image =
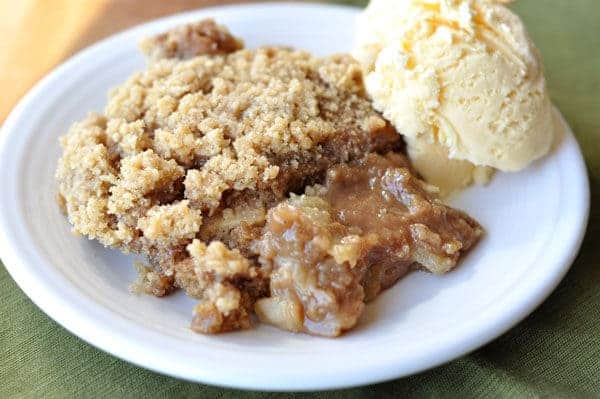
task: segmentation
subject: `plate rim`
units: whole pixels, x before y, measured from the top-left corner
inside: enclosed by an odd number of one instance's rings
[[[4,216],[8,195],[0,192],[0,255],[8,272],[25,294],[46,314],[70,332],[100,350],[141,367],[182,379],[228,387],[285,391],[296,390],[311,390],[343,388],[379,382],[419,372],[442,364],[468,353],[493,340],[521,321],[541,304],[556,287],[569,269],[578,253],[584,237],[589,216],[590,196],[587,172],[581,151],[568,124],[561,115],[567,134],[564,141],[574,141],[576,148],[578,176],[580,183],[580,205],[577,219],[578,227],[577,234],[571,237],[568,245],[563,248],[564,256],[556,266],[557,272],[545,281],[545,285],[538,288],[536,295],[532,295],[511,314],[487,325],[487,329],[493,331],[482,334],[477,338],[437,357],[437,360],[425,359],[411,368],[404,367],[402,372],[391,366],[366,373],[351,372],[334,380],[314,380],[307,383],[298,380],[294,383],[273,381],[271,385],[246,379],[235,381],[211,372],[198,376],[198,369],[192,374],[188,370],[172,368],[166,369],[141,350],[123,350],[123,344],[112,346],[107,338],[124,339],[123,337],[110,337],[111,326],[100,327],[107,335],[101,343],[97,342],[93,326],[98,329],[91,320],[81,320],[82,316],[73,311],[61,313],[66,300],[50,290],[30,269],[29,263],[32,259],[9,234],[11,228]],[[174,23],[181,20],[197,18],[213,13],[244,9],[250,11],[286,8],[294,8],[322,10],[327,9],[333,12],[357,13],[359,9],[351,6],[311,3],[268,3],[238,4],[204,8],[172,15],[147,22],[112,35],[82,50],[51,71],[22,98],[7,118],[0,134],[0,165],[4,164],[20,121],[24,118],[23,111],[34,104],[47,88],[62,75],[95,52],[102,51],[123,40],[155,25]],[[9,168],[0,168],[0,176],[7,176]]]

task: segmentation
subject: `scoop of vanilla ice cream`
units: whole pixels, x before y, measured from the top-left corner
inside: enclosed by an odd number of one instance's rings
[[[440,197],[446,197],[474,183],[480,185],[487,184],[493,176],[495,169],[485,166],[478,166],[468,161],[456,159],[449,159],[448,154],[444,147],[424,140],[414,140],[407,137],[407,151],[414,167],[427,182],[438,187]]]
[[[496,168],[503,171],[517,171],[546,154],[553,141],[552,109],[546,86],[540,55],[527,33],[522,21],[499,1],[487,0],[373,0],[360,17],[354,54],[364,68],[366,88],[375,106],[407,139],[408,149],[416,168],[425,176],[437,176],[438,184],[445,176],[458,182],[471,181],[490,174],[478,166]],[[426,152],[462,162],[449,164],[443,160],[433,163]],[[421,161],[415,162],[418,153]]]

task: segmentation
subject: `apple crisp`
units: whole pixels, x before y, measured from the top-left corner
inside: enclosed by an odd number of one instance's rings
[[[256,318],[288,330],[335,337],[355,325],[367,302],[412,269],[419,268],[436,273],[448,272],[483,233],[478,224],[462,212],[446,207],[436,198],[435,189],[416,178],[403,154],[402,137],[373,109],[365,93],[360,68],[351,57],[342,54],[318,59],[306,52],[283,48],[244,49],[241,41],[210,19],[178,28],[142,42],[150,65],[111,92],[103,114],[93,114],[73,125],[61,139],[63,150],[56,174],[59,186],[59,200],[75,232],[127,253],[145,255],[148,265],[136,265],[140,274],[134,290],[162,297],[179,288],[200,301],[193,311],[192,330],[205,334],[250,328]]]

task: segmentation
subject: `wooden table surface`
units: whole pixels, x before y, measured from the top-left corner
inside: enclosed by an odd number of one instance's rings
[[[31,86],[47,72],[66,58],[82,48],[104,37],[138,23],[161,16],[192,9],[213,5],[250,2],[247,0],[85,0],[0,0],[0,85],[2,92],[0,99],[0,125],[19,98],[23,96]]]

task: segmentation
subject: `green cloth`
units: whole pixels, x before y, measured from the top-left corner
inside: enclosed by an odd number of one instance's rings
[[[590,225],[581,253],[561,285],[542,306],[523,322],[489,345],[465,357],[421,374],[381,384],[347,390],[305,394],[279,394],[236,391],[180,381],[139,368],[97,350],[66,331],[38,310],[15,284],[1,265],[0,273],[0,397],[74,397],[78,398],[129,397],[159,398],[167,397],[248,398],[308,397],[320,398],[491,397],[566,397],[600,397],[600,215],[600,210],[592,206]],[[600,199],[600,0],[522,0],[512,6],[526,22],[544,57],[551,95],[574,129],[585,154],[590,174],[593,204]],[[365,1],[345,1],[349,3],[364,5]]]

